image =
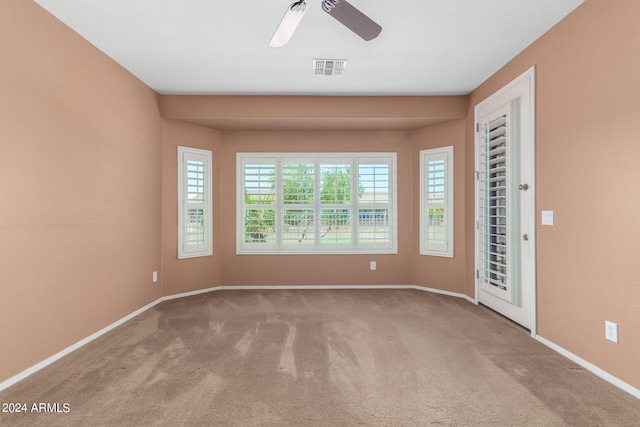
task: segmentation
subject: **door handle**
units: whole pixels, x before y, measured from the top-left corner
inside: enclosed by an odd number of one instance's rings
[[[526,184],[520,184],[518,187],[519,190],[523,190],[524,191],[528,190],[529,187],[528,184],[524,183]]]
[[[522,238],[524,241],[528,241],[529,239],[529,238],[528,234],[523,234]]]

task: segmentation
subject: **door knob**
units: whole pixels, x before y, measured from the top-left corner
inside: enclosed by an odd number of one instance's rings
[[[520,184],[518,187],[519,190],[524,190],[524,191],[528,190],[529,187],[528,184],[524,183],[526,184]]]
[[[529,238],[528,234],[523,234],[523,236],[522,237],[524,241],[528,241],[529,239]]]

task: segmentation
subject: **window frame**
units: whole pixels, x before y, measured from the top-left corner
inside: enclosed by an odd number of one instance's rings
[[[420,152],[420,254],[429,256],[450,257],[454,257],[454,229],[453,225],[454,219],[454,146],[447,146],[438,148],[422,150]],[[444,174],[444,202],[430,202],[427,196],[428,188],[428,167],[429,163],[444,160],[445,169]],[[433,207],[444,208],[445,240],[443,244],[429,242],[428,210]]]
[[[212,199],[212,151],[188,147],[177,146],[178,157],[177,161],[178,165],[178,259],[183,259],[208,256],[213,255]],[[201,161],[204,165],[204,177],[203,189],[204,199],[202,205],[203,213],[204,243],[190,246],[187,241],[187,221],[189,217],[188,211],[189,207],[188,191],[187,162],[190,160]]]
[[[312,254],[397,254],[397,152],[379,152],[281,153],[237,152],[236,160],[236,255],[289,255]],[[322,242],[319,237],[320,225],[314,225],[314,242],[300,246],[289,244],[283,241],[284,210],[289,206],[284,201],[283,167],[285,163],[294,164],[300,161],[304,163],[311,161],[314,165],[314,201],[308,204],[309,209],[313,209],[314,221],[319,218],[322,210],[333,209],[350,209],[351,238],[346,244]],[[245,171],[244,166],[250,164],[275,164],[275,190],[274,203],[270,205],[251,204],[245,203]],[[388,165],[388,202],[375,205],[362,203],[354,192],[359,184],[359,165],[372,163]],[[332,164],[349,164],[351,172],[350,182],[351,194],[348,204],[322,203],[319,196],[321,191],[321,165]],[[271,243],[260,242],[255,244],[246,242],[245,217],[245,208],[256,205],[256,209],[274,209],[275,223],[275,237]],[[360,240],[358,233],[360,225],[359,220],[362,209],[371,208],[372,205],[380,209],[388,209],[389,213],[388,225],[389,241],[380,243],[365,243]],[[301,207],[297,204],[293,204],[294,210]]]

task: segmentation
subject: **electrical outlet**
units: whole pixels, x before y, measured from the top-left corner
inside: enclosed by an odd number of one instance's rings
[[[370,264],[370,270],[372,271],[376,270],[377,266],[376,261],[371,261]]]
[[[616,343],[618,343],[618,325],[615,323],[609,321],[605,321],[605,335],[606,339]]]
[[[554,225],[554,212],[552,211],[542,211],[541,214],[541,219],[542,225]]]
[[[152,275],[153,284],[154,282],[155,284],[158,280],[158,272],[156,271],[154,271]]]

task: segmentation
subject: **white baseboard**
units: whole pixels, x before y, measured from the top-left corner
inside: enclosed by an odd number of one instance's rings
[[[177,294],[161,297],[160,301],[164,301],[178,299],[191,296],[207,293],[215,291],[221,290],[224,288],[220,286],[217,287],[208,288],[204,289]]]
[[[300,285],[286,286],[279,285],[281,286],[221,286],[221,290],[355,290],[359,289],[363,290],[378,289],[411,289],[411,285],[378,285],[380,286],[372,285]]]
[[[221,290],[355,290],[362,289],[366,290],[385,289],[410,289],[417,290],[460,298],[462,298],[475,305],[478,305],[475,300],[465,294],[441,290],[422,286],[412,285],[306,285],[300,286],[296,285],[288,286],[220,286],[196,291],[172,295],[162,298],[165,300],[175,299]]]
[[[604,380],[637,398],[640,399],[640,390],[614,376],[576,355],[548,340],[538,335],[536,335],[535,339],[565,357],[581,366],[594,374]]]
[[[129,320],[160,303],[164,299],[160,298],[113,323],[93,334],[38,363],[10,378],[0,383],[0,391],[1,391],[13,385],[65,356],[119,326]]]
[[[464,294],[441,290],[433,288],[426,287],[422,286],[412,285],[409,288],[422,291],[449,296],[465,299],[471,301],[468,296]]]
[[[162,301],[177,299],[193,296],[216,291],[227,290],[315,290],[364,289],[417,289],[416,287],[408,285],[404,285],[388,286],[390,285],[372,286],[344,285],[315,285],[297,286],[299,285],[285,286],[280,285],[278,286],[220,286],[182,293],[166,296],[162,298]]]

